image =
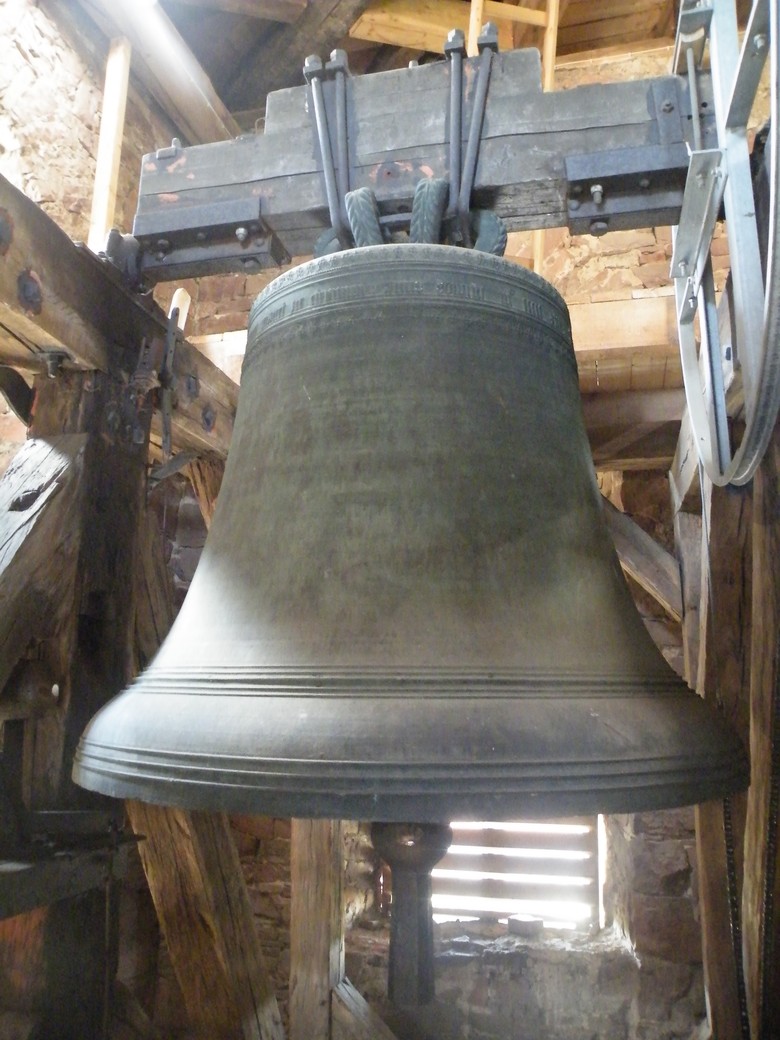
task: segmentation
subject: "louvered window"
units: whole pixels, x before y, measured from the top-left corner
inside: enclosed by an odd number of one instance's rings
[[[590,930],[599,924],[599,846],[597,817],[584,817],[549,822],[529,821],[506,823],[482,822],[453,822],[453,844],[446,855],[433,870],[433,911],[436,920],[500,920],[517,915],[539,918],[548,927]]]

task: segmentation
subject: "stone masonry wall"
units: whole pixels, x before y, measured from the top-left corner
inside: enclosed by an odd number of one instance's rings
[[[85,240],[88,234],[100,119],[107,41],[94,29],[89,37],[76,33],[70,24],[57,20],[57,4],[27,0],[4,0],[0,7],[0,173],[36,202],[75,240]],[[136,206],[137,188],[142,154],[169,142],[174,133],[171,123],[131,76],[118,191],[117,225],[129,231]]]

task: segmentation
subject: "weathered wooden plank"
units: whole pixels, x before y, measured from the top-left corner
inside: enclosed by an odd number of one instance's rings
[[[214,1040],[284,1040],[276,999],[264,964],[240,864],[225,814],[193,812],[129,801],[126,808],[135,832],[145,836],[139,850],[174,968],[193,1025]]]
[[[100,123],[100,132],[88,240],[89,247],[96,253],[104,248],[108,233],[115,224],[115,213],[120,161],[122,149],[131,57],[131,44],[123,36],[111,40],[106,66],[106,72]]]
[[[452,907],[457,908],[459,900],[464,897],[470,899],[475,897],[505,900],[508,898],[520,900],[550,902],[581,900],[595,904],[597,899],[595,878],[589,878],[578,884],[574,892],[571,885],[548,883],[526,883],[512,882],[510,894],[507,884],[499,879],[489,878],[478,879],[474,878],[466,879],[448,878],[444,876],[437,883],[447,891],[437,894],[437,905],[440,912],[447,913],[448,897],[453,899]]]
[[[449,851],[435,869],[497,873],[510,872],[514,874],[520,873],[547,878],[551,876],[586,877],[595,874],[595,857],[591,855],[580,860],[564,859],[539,855],[527,858],[517,858],[494,854],[486,854],[478,856],[454,853]]]
[[[17,859],[0,861],[0,918],[8,918],[57,901],[74,897],[94,889],[104,889],[110,865],[111,854],[108,850],[62,849],[58,856],[45,859]]]
[[[202,458],[194,461],[186,467],[186,474],[192,483],[193,489],[198,500],[206,527],[210,528],[219,492],[224,474],[224,463],[220,460]]]
[[[603,468],[609,464],[625,450],[629,450],[640,441],[665,427],[663,422],[657,423],[639,423],[634,427],[622,430],[613,434],[605,440],[592,443],[594,465],[598,468]]]
[[[594,352],[624,352],[634,350],[651,351],[655,353],[678,353],[678,344],[674,299],[670,296],[644,298],[570,305],[569,309],[573,340],[577,354],[586,357]]]
[[[350,28],[348,33],[351,38],[400,47],[410,47],[434,53],[441,53],[449,31],[456,28],[462,30],[474,44],[467,49],[469,54],[477,54],[476,39],[484,23],[490,21],[502,24],[508,23],[544,27],[547,21],[545,11],[491,0],[481,0],[478,6],[453,0],[375,0]]]
[[[699,652],[696,686],[703,697],[722,710],[748,745],[749,728],[751,613],[751,503],[749,491],[715,488],[706,482],[702,548]],[[741,954],[736,951],[731,919],[728,880],[731,869],[732,898],[738,902],[742,875],[742,847],[745,823],[746,795],[733,795],[728,802],[707,802],[696,807],[697,860],[704,971],[712,1036],[739,1036],[742,1030],[738,973],[742,969]],[[724,811],[729,813],[732,832],[730,851],[724,826]]]
[[[396,1036],[373,1009],[369,1005],[348,979],[344,979],[332,992],[332,1023],[331,1040],[396,1040]]]
[[[294,819],[292,823],[291,846],[291,872],[292,898],[290,936],[290,1040],[327,1040],[331,1034],[331,992],[344,980],[344,954],[342,888],[343,854],[341,821]]]
[[[583,417],[588,431],[618,426],[632,426],[649,423],[651,424],[680,422],[685,411],[685,393],[681,388],[668,390],[638,391],[629,390],[621,392],[584,394],[582,398]]]
[[[0,484],[0,690],[5,685],[14,667],[32,639],[39,640],[51,636],[64,624],[74,608],[75,579],[82,531],[77,522],[84,494],[84,460],[87,437],[83,434],[69,434],[47,439],[28,440],[18,452]]]
[[[679,510],[674,516],[675,552],[680,565],[681,587],[683,606],[682,629],[682,642],[684,677],[691,688],[697,689],[700,635],[700,605],[702,589],[702,521],[699,515]]]
[[[751,786],[749,791],[746,829],[743,901],[743,943],[749,1011],[753,1037],[768,1038],[780,1034],[780,866],[777,853],[778,833],[777,809],[780,780],[777,750],[780,734],[780,435],[777,429],[765,457],[754,478],[753,569],[750,717]]]
[[[7,253],[0,258],[0,356],[3,342],[2,326],[10,331],[16,361],[20,342],[27,348],[27,364],[23,366],[42,372],[47,351],[63,352],[67,366],[122,374],[126,382],[138,363],[142,341],[162,343],[167,325],[164,313],[147,298],[135,295],[123,287],[115,269],[72,241],[40,208],[0,176],[0,219],[6,222],[10,237]],[[172,418],[173,443],[177,450],[190,449],[226,457],[237,400],[237,389],[233,381],[185,341],[176,349],[173,386],[176,403]]]
[[[134,606],[134,565],[146,480],[146,439],[148,435],[148,410],[139,414],[136,435],[126,429],[119,419],[126,401],[126,388],[121,380],[98,373],[61,372],[56,379],[40,378],[35,381],[36,403],[32,434],[45,441],[62,431],[85,434],[83,491],[65,526],[79,539],[77,570],[68,621],[60,628],[47,651],[60,690],[58,718],[55,723],[44,720],[36,726],[35,772],[39,786],[36,799],[40,805],[75,793],[70,777],[70,754],[86,722],[102,704],[125,686],[131,675]]]
[[[679,570],[676,560],[630,518],[604,499],[603,503],[605,519],[612,535],[623,569],[649,593],[675,621],[680,621],[682,616],[682,605]]]
[[[683,510],[687,512],[701,511],[702,500],[701,495],[699,458],[689,415],[686,408],[681,424],[678,440],[669,474],[672,505],[675,511]]]

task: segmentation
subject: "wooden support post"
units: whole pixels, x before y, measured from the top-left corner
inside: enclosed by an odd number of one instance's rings
[[[699,649],[696,685],[703,698],[719,706],[747,744],[748,733],[751,572],[751,500],[748,492],[713,487],[708,481],[704,496],[705,509],[701,545],[701,597],[699,609]],[[730,910],[729,878],[733,889],[731,896],[737,900],[742,874],[742,849],[746,795],[732,795],[726,808],[720,800],[696,806],[697,857],[704,972],[713,1037],[736,1037],[741,1035],[739,980],[742,956],[735,951]],[[724,812],[730,813],[732,835],[728,849]]]
[[[343,848],[341,821],[296,819],[292,821],[291,868],[292,896],[290,957],[290,1040],[331,1040],[331,993],[344,979],[343,909],[342,902]]]
[[[125,114],[130,70],[131,48],[129,41],[123,37],[117,37],[111,41],[107,60],[96,167],[88,241],[89,248],[96,253],[104,248],[107,235],[114,222],[119,169],[124,132]]]
[[[225,814],[193,812],[131,802],[126,806],[134,830],[146,838],[140,845],[141,858],[174,969],[194,1024],[216,1040],[284,1040],[275,992],[264,963],[240,863]],[[140,666],[148,661],[167,634],[174,617],[173,595],[156,518],[148,513],[138,575],[139,608],[136,625],[136,652]]]
[[[134,830],[145,838],[138,847],[174,968],[193,1025],[213,1040],[284,1040],[276,999],[264,963],[238,856],[225,814],[188,811],[130,801],[126,806]]]
[[[466,44],[467,56],[476,56],[478,53],[478,44],[477,42],[482,30],[484,13],[484,0],[471,0],[470,7],[468,31]]]
[[[25,483],[30,495],[17,495],[8,508],[40,523],[37,535],[12,555],[21,562],[28,555],[31,567],[18,569],[16,596],[45,596],[48,570],[68,612],[56,613],[57,626],[29,629],[19,651],[42,639],[35,652],[50,669],[59,688],[56,711],[34,722],[33,738],[25,749],[30,761],[29,808],[79,807],[82,793],[70,781],[72,750],[90,716],[125,685],[131,670],[134,605],[132,576],[144,493],[149,411],[138,415],[140,438],[127,437],[119,419],[127,402],[127,387],[120,374],[70,372],[37,379],[31,452],[43,450],[39,485]],[[40,991],[36,1003],[40,1036],[64,1036],[63,1027],[82,1040],[103,1040],[109,1012],[108,998],[116,962],[116,907],[111,884],[74,896],[85,880],[78,871],[72,888],[60,871],[55,882],[64,886],[57,894],[50,886],[49,897],[64,896],[45,910],[39,952]],[[62,531],[49,529],[49,568],[35,559],[46,551],[37,542],[54,516],[57,499],[70,505],[66,517],[60,517]],[[58,450],[70,446],[71,467],[58,462]],[[98,863],[92,882],[100,884],[105,877],[105,868]],[[70,587],[60,586],[57,568],[62,566]],[[64,566],[57,558],[57,545],[66,546]],[[37,878],[35,869],[27,873],[31,887]],[[31,892],[16,893],[20,906]],[[25,957],[25,951],[15,948],[8,955]],[[36,503],[49,508],[36,517]],[[68,486],[69,468],[78,479]]]
[[[750,726],[751,786],[749,791],[746,828],[743,903],[743,943],[749,1014],[754,1040],[767,1040],[780,1035],[780,872],[778,860],[778,800],[780,793],[780,645],[780,433],[777,429],[754,480],[753,558],[753,618],[751,660]]]

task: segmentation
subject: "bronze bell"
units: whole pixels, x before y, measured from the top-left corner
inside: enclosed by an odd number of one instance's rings
[[[484,253],[433,245],[390,245],[342,252],[314,260],[277,278],[258,298],[251,313],[239,408],[223,488],[202,560],[175,626],[148,671],[92,720],[78,748],[73,776],[80,785],[111,795],[174,805],[294,816],[428,822],[646,810],[707,800],[747,786],[745,751],[721,719],[677,678],[654,647],[630,598],[605,524],[581,415],[578,382],[566,304],[551,286],[523,268]]]

